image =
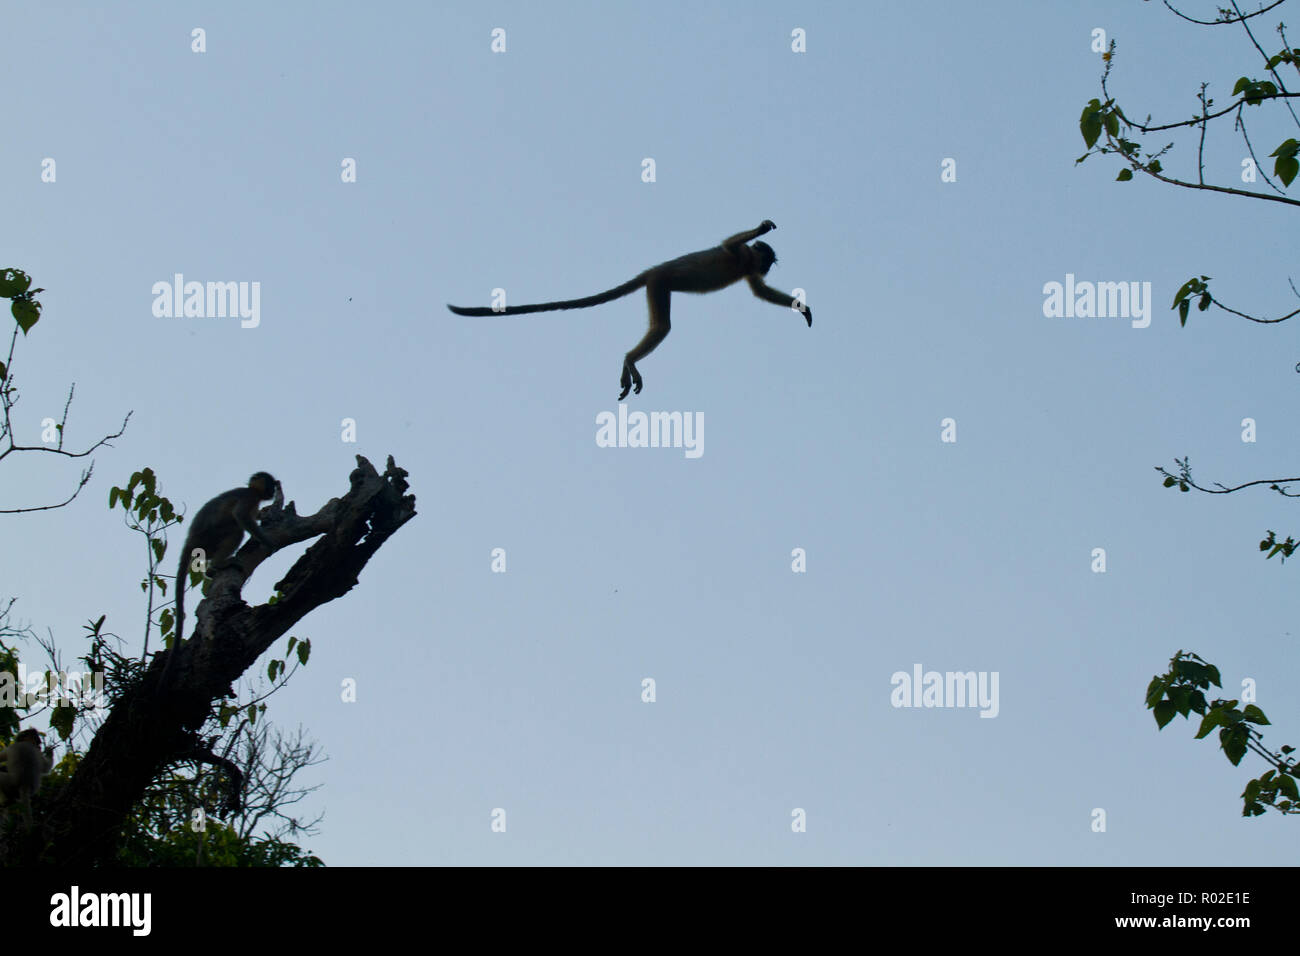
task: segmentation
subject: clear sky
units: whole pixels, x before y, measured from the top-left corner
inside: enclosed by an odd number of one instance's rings
[[[311,613],[292,633],[313,641],[313,660],[271,704],[277,724],[305,727],[331,759],[299,781],[322,786],[302,809],[326,813],[321,835],[303,843],[331,864],[1286,864],[1295,860],[1295,825],[1276,816],[1241,820],[1239,791],[1265,767],[1253,757],[1234,769],[1182,719],[1158,734],[1142,693],[1179,647],[1218,663],[1230,698],[1249,677],[1277,730],[1265,742],[1298,744],[1294,568],[1259,556],[1264,530],[1299,531],[1294,504],[1265,490],[1214,497],[1163,490],[1152,467],[1189,454],[1201,480],[1231,482],[1296,474],[1297,331],[1198,312],[1181,331],[1168,303],[1188,275],[1210,274],[1217,294],[1259,315],[1294,308],[1295,210],[1142,182],[1114,183],[1118,165],[1080,156],[1079,111],[1099,91],[1095,28],[1120,43],[1112,89],[1134,114],[1183,119],[1203,79],[1223,104],[1237,76],[1262,72],[1241,28],[1194,28],[1154,3],[754,3],[28,4],[7,7],[0,71],[9,106],[0,159],[5,215],[0,262],[32,273],[46,313],[20,351],[19,439],[32,444],[76,381],[69,443],[89,443],[135,411],[127,434],[97,455],[94,485],[67,509],[4,519],[3,593],[18,596],[17,616],[76,656],[88,618],[139,644],[143,555],[106,493],[146,465],[189,510],[265,468],[305,514],[345,491],[355,453],[406,467],[420,514],[377,553],[350,594]],[[704,450],[596,447],[596,416],[616,409],[621,357],[645,331],[643,294],[584,311],[498,318],[456,318],[443,304],[486,305],[499,286],[515,304],[589,295],[769,218],[776,288],[806,290],[815,325],[737,289],[673,299],[673,333],[640,367],[646,387],[628,409],[704,415]],[[179,273],[189,280],[260,282],[260,322],[154,316],[152,286]],[[999,711],[891,706],[891,675],[914,668],[998,673]],[[1044,284],[1078,280],[1151,283],[1152,322],[1044,316]],[[46,502],[74,484],[76,464],[30,455],[3,462],[2,506]],[[1207,178],[1235,183],[1245,148],[1223,123],[1207,151]],[[243,592],[261,602],[304,545],[261,566]],[[1292,135],[1273,108],[1251,117],[1257,151]],[[1194,176],[1195,142],[1185,136],[1165,167]],[[1244,417],[1258,421],[1258,442],[1241,442]],[[507,833],[490,831],[492,809],[506,809]],[[492,549],[505,548],[508,571],[491,573]],[[57,183],[40,182],[44,159],[57,161]],[[356,419],[358,442],[341,440],[342,419]],[[358,703],[339,700],[344,680],[357,681]],[[791,833],[793,809],[806,811],[807,833]],[[1275,50],[1275,14],[1257,34]]]

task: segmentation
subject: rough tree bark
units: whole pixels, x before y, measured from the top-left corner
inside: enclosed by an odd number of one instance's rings
[[[237,566],[214,573],[208,596],[196,609],[194,634],[173,651],[156,654],[139,682],[126,690],[100,728],[72,778],[41,809],[31,830],[16,834],[2,862],[8,865],[102,865],[112,861],[116,836],[126,816],[156,775],[194,749],[197,733],[217,700],[230,694],[234,684],[270,646],[313,609],[343,595],[358,583],[359,571],[394,532],[415,515],[415,496],[407,494],[406,474],[390,457],[382,477],[366,459],[358,455],[348,494],[328,501],[315,515],[297,516],[293,502],[285,508],[279,495],[261,512],[263,529],[277,549],[320,535],[275,587],[283,595],[276,603],[250,607],[239,596],[243,581],[269,553],[253,539],[236,554]],[[159,685],[167,653],[176,654],[166,686]]]

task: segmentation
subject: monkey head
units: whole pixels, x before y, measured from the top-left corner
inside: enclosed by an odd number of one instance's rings
[[[757,256],[759,265],[760,273],[766,275],[772,266],[776,261],[776,256],[774,250],[767,243],[760,241],[755,241],[752,246]]]
[[[249,488],[258,493],[259,499],[269,499],[273,497],[277,483],[273,476],[266,472],[259,472],[252,475],[249,480]]]

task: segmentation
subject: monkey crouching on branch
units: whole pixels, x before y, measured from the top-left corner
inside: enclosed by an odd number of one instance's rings
[[[0,796],[3,796],[5,805],[17,803],[23,806],[25,814],[30,821],[30,800],[39,790],[44,776],[50,772],[53,766],[53,745],[41,750],[41,735],[37,730],[29,728],[18,733],[13,743],[0,752]]]
[[[274,497],[278,481],[266,471],[252,474],[246,487],[226,491],[204,504],[194,516],[182,549],[176,580],[176,619],[172,647],[163,674],[164,680],[170,663],[183,635],[184,595],[188,575],[191,570],[206,575],[222,566],[235,554],[246,532],[270,552],[275,548],[256,522],[260,502]]]
[[[705,293],[720,290],[742,279],[747,281],[754,295],[766,301],[794,309],[802,314],[810,328],[812,321],[811,311],[805,303],[764,283],[763,278],[777,260],[773,249],[764,242],[747,243],[776,228],[770,220],[764,220],[758,227],[731,236],[716,247],[685,255],[648,269],[627,282],[608,291],[584,298],[510,307],[500,309],[447,306],[453,313],[468,316],[507,315],[591,307],[622,297],[644,286],[647,291],[649,310],[649,328],[642,340],[625,356],[620,382],[620,402],[631,390],[638,394],[642,389],[642,379],[635,364],[652,352],[670,331],[670,298],[672,292]]]

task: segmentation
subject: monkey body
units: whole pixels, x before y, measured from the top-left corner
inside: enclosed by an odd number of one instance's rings
[[[43,778],[53,768],[53,746],[42,751],[40,733],[32,728],[20,732],[12,743],[0,753],[0,791],[7,805],[17,802],[28,804],[40,787]]]
[[[687,254],[660,264],[637,276],[646,286],[653,282],[666,282],[671,290],[701,294],[721,290],[750,275],[761,274],[758,253],[747,244],[731,249],[721,246]]]
[[[719,246],[677,257],[646,270],[624,284],[598,294],[578,299],[508,307],[501,310],[447,306],[452,313],[469,316],[508,315],[591,307],[619,298],[643,287],[648,291],[649,327],[643,339],[625,356],[620,383],[622,390],[618,400],[623,400],[632,388],[638,395],[642,388],[642,379],[635,364],[654,350],[670,331],[670,301],[672,292],[706,293],[720,290],[742,279],[747,281],[754,295],[772,303],[798,309],[811,327],[811,310],[792,296],[767,286],[763,279],[776,260],[775,252],[764,242],[747,243],[777,227],[768,219],[756,228],[739,233],[723,241]]]
[[[183,634],[184,593],[189,570],[197,556],[196,551],[202,551],[201,570],[205,575],[221,566],[233,556],[246,533],[257,540],[269,551],[275,548],[256,522],[260,502],[274,497],[277,481],[268,472],[258,472],[251,476],[246,487],[229,490],[215,497],[202,506],[193,518],[182,549],[176,580],[176,622],[172,648],[176,649]]]

